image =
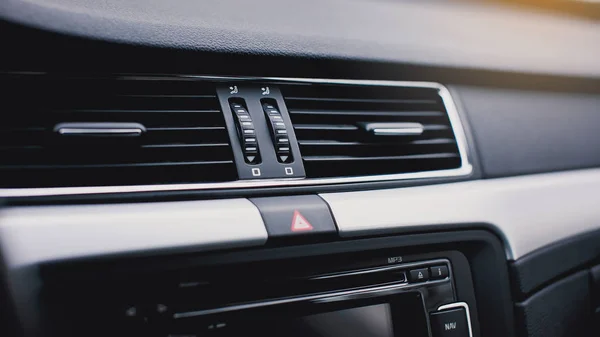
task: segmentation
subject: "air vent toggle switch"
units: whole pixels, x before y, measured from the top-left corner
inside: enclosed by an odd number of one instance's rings
[[[288,135],[287,126],[280,112],[275,103],[267,100],[263,100],[262,105],[266,118],[270,122],[268,122],[278,161],[281,163],[290,163],[294,161],[290,147],[290,143]]]
[[[249,164],[257,164],[261,162],[260,153],[257,140],[255,128],[250,114],[245,106],[238,102],[230,102],[230,106],[233,113],[235,122],[238,130],[238,134],[241,143],[245,161]]]

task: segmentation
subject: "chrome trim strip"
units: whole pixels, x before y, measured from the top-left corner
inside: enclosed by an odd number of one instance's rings
[[[142,134],[142,130],[140,129],[93,129],[71,128],[60,128],[57,132],[61,135],[70,135],[68,136],[76,135],[76,136],[80,135],[84,136],[91,135],[131,135],[138,136]]]
[[[366,123],[362,125],[366,131],[372,133],[376,136],[416,136],[420,135],[425,131],[424,126],[420,123]]]
[[[396,291],[401,290],[410,290],[427,285],[436,284],[450,281],[447,279],[411,284],[406,282],[395,284],[369,288],[344,291],[324,293],[290,298],[286,298],[257,302],[222,307],[218,308],[178,313],[173,314],[173,319],[180,319],[208,315],[234,311],[244,310],[269,306],[309,301],[318,302],[326,300],[328,298],[333,298],[344,297],[344,300],[350,300],[354,296],[365,297],[384,296],[381,294],[388,292],[392,294]]]
[[[399,269],[404,269],[414,267],[426,267],[430,265],[437,264],[443,264],[448,267],[449,273],[447,278],[452,278],[452,269],[449,264],[451,262],[447,259],[437,259],[435,260],[431,260],[409,263],[396,264],[387,266],[378,267],[348,271],[320,275],[312,277],[309,277],[309,280],[318,280],[335,278],[347,276],[363,275],[365,274],[381,272]]]
[[[469,337],[473,337],[472,326],[470,317],[470,313],[468,304],[464,302],[455,302],[457,303],[453,303],[440,306],[437,310],[438,312],[440,311],[458,308],[462,308],[465,310],[467,322],[468,327]]]
[[[54,131],[61,135],[70,136],[139,136],[146,131],[145,127],[138,123],[61,123],[54,126]]]
[[[362,275],[381,272],[399,269],[403,268],[400,266],[389,266],[385,267],[381,267],[361,270],[346,272],[342,272],[338,273],[319,276],[308,278],[311,280],[320,280],[338,278],[342,277]],[[404,279],[399,281],[406,281],[406,275],[404,275]]]
[[[168,75],[153,75],[148,77],[132,75],[122,75],[120,79],[143,80],[149,79],[156,80],[182,79],[195,80],[210,80],[226,82],[241,81],[256,81],[282,83],[302,83],[331,84],[425,88],[437,90],[445,106],[456,140],[462,165],[456,169],[423,172],[368,176],[335,178],[303,179],[280,179],[237,181],[218,183],[204,183],[182,184],[114,186],[70,187],[38,188],[8,188],[0,189],[0,197],[32,197],[78,195],[91,195],[96,194],[154,192],[206,190],[239,189],[246,189],[268,187],[312,186],[384,181],[453,177],[462,177],[470,175],[474,169],[470,162],[466,138],[456,106],[448,90],[442,84],[430,82],[383,81],[371,80],[352,80],[296,78],[260,77],[229,77],[185,75],[178,76]]]
[[[264,245],[268,235],[260,213],[255,205],[246,199],[224,199],[218,200],[143,203],[129,204],[29,206],[4,208],[0,210],[0,247],[8,267],[15,268],[69,259],[130,254],[152,254],[160,250],[171,250],[179,252],[259,246]]]

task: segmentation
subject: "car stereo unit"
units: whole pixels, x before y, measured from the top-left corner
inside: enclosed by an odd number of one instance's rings
[[[417,337],[444,336],[473,337],[469,304],[457,300],[452,262],[445,258],[403,262],[402,257],[388,257],[385,265],[373,265],[364,261],[340,264],[336,267],[322,262],[323,267],[303,270],[300,263],[291,268],[257,265],[244,265],[213,268],[187,269],[183,272],[172,272],[124,280],[114,277],[104,280],[95,295],[86,295],[94,307],[81,311],[76,309],[81,298],[69,287],[71,302],[54,289],[51,296],[46,297],[48,308],[47,331],[57,331],[56,335],[76,335],[84,329],[95,328],[86,335],[157,336],[182,337],[212,336],[227,337],[249,337],[253,336],[274,337],[359,337]],[[69,322],[63,326],[56,322]]]

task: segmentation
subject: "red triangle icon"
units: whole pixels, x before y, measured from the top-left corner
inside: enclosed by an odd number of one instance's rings
[[[295,209],[293,216],[291,228],[292,232],[307,231],[313,230],[313,226],[296,210]]]

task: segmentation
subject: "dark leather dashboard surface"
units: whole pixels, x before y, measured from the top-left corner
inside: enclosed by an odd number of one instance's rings
[[[454,93],[463,105],[462,111],[470,123],[475,143],[479,153],[479,158],[483,175],[490,178],[594,167],[600,166],[600,133],[598,129],[600,122],[600,95],[577,93],[473,87],[474,86],[455,86]]]
[[[45,30],[101,40],[144,46],[150,46],[209,52],[378,61],[427,66],[480,69],[584,77],[600,77],[600,24],[596,21],[548,12],[535,12],[525,8],[463,1],[319,0],[288,1],[272,0],[237,1],[233,0],[185,0],[173,1],[151,0],[2,0],[0,4],[0,18]]]

